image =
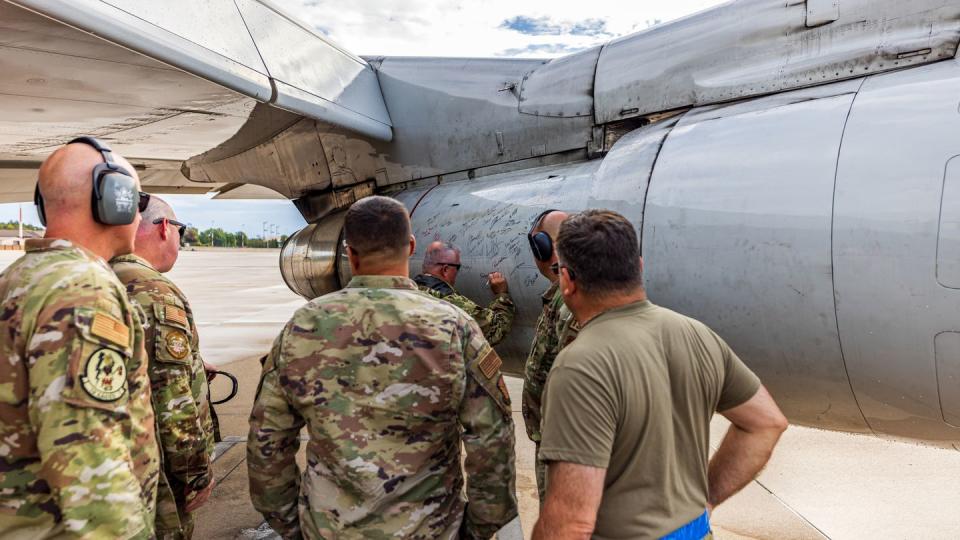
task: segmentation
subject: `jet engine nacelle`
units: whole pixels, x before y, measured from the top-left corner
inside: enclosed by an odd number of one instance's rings
[[[282,247],[280,257],[281,274],[286,284],[292,291],[309,300],[339,289],[349,281],[350,275],[349,265],[343,252],[342,229],[345,212],[340,212],[308,226],[289,237]]]

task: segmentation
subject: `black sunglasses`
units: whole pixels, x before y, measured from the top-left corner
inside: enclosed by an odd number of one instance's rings
[[[574,271],[569,266],[560,264],[559,262],[551,263],[551,270],[554,274],[559,276],[561,267],[566,269],[571,280],[575,280],[576,279]]]
[[[148,206],[151,197],[150,194],[141,191],[139,192],[138,209],[140,213],[145,212]]]
[[[160,224],[165,221],[177,227],[178,232],[181,239],[182,240],[185,236],[187,225],[178,221],[166,218],[157,218],[151,223],[156,224]]]
[[[458,263],[441,263],[440,262],[441,266],[446,266],[451,267],[459,271],[461,269],[462,265]]]

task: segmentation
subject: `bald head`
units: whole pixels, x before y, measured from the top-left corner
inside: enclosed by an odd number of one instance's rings
[[[549,213],[542,218],[538,226],[534,229],[534,233],[539,232],[545,232],[555,241],[559,234],[560,227],[563,222],[569,215],[569,214],[563,211],[557,210]]]
[[[551,269],[551,265],[557,261],[556,245],[556,241],[559,235],[560,227],[569,215],[565,212],[560,210],[554,210],[543,216],[531,232],[535,235],[542,232],[547,234],[551,240],[552,249],[549,260],[544,261],[534,258],[536,264],[541,274],[552,282],[557,281],[558,277]]]
[[[45,212],[49,220],[55,221],[60,218],[76,219],[85,216],[92,221],[91,202],[93,183],[93,169],[104,161],[99,151],[86,144],[74,143],[62,147],[49,156],[41,166],[38,176],[39,188],[44,201]],[[112,157],[116,163],[124,168],[136,178],[139,186],[139,179],[135,170],[127,160],[114,152]]]
[[[95,221],[92,209],[93,185],[93,169],[105,160],[95,148],[83,143],[72,143],[59,148],[48,157],[41,166],[38,175],[38,188],[43,200],[44,212],[47,228],[46,236],[50,238],[62,238],[89,249],[107,260],[115,256],[132,252],[136,230],[141,217],[137,214],[130,225],[104,225]],[[128,161],[114,152],[112,157],[116,164],[126,169],[134,178],[139,190],[139,179],[135,170]]]

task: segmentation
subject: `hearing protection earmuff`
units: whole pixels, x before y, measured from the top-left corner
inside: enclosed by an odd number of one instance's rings
[[[94,167],[92,174],[93,186],[91,203],[93,217],[96,222],[106,225],[127,225],[133,222],[138,211],[144,211],[150,195],[139,192],[132,174],[113,160],[111,148],[98,139],[91,137],[78,137],[67,144],[81,143],[89,145],[100,152],[104,162]],[[47,226],[43,198],[40,192],[38,183],[35,190],[34,199],[41,224]]]
[[[544,217],[557,210],[555,209],[548,209],[538,215],[533,222],[527,236],[533,254],[536,259],[542,262],[546,262],[550,260],[553,254],[553,243],[551,237],[547,233],[542,231],[535,234],[533,232],[540,224]]]

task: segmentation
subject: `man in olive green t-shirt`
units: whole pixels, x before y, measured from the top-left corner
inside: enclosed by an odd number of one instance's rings
[[[710,538],[709,511],[745,486],[762,469],[788,423],[759,380],[715,333],[699,322],[648,302],[642,283],[642,264],[635,230],[628,220],[613,212],[593,210],[569,217],[562,225],[558,239],[560,286],[566,303],[583,327],[577,339],[560,353],[547,381],[544,402],[545,412],[540,456],[548,465],[546,500],[533,538]],[[733,423],[714,458],[708,464],[709,426],[713,413],[718,411]]]

